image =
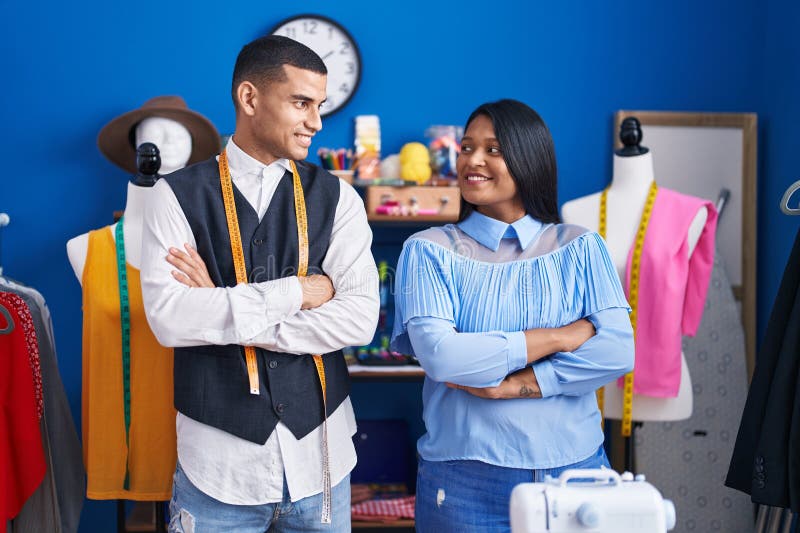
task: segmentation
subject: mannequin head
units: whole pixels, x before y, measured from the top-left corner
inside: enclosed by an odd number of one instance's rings
[[[648,148],[640,145],[643,136],[640,121],[635,117],[627,117],[622,122],[620,126],[620,140],[624,147],[615,151],[616,155],[624,157],[637,156],[646,154],[649,150]]]
[[[506,99],[481,105],[468,118],[457,167],[462,196],[461,220],[465,219],[474,209],[492,217],[490,204],[500,201],[512,206],[520,206],[522,215],[526,213],[544,223],[556,223],[560,221],[557,203],[557,173],[555,153],[551,134],[540,116],[530,107],[519,101]],[[465,181],[470,172],[487,176],[489,180],[476,183]],[[503,183],[507,175],[513,187],[506,187]]]
[[[215,127],[207,118],[189,108],[181,96],[157,96],[145,102],[140,108],[129,111],[118,116],[106,124],[98,134],[97,143],[100,150],[110,161],[130,174],[136,174],[138,170],[136,163],[136,151],[143,142],[151,142],[158,147],[162,159],[161,174],[167,174],[191,164],[208,159],[218,153],[220,148],[220,137]]]
[[[151,142],[158,147],[161,159],[160,173],[164,175],[183,168],[187,163],[192,153],[192,138],[188,129],[180,123],[172,119],[160,117],[148,117],[139,122],[135,130],[135,143],[138,148],[143,142]]]

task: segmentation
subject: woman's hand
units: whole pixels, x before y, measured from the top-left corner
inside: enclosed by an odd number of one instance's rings
[[[580,319],[563,327],[547,328],[538,328],[524,331],[528,363],[532,363],[557,352],[572,352],[596,334],[593,324],[588,319]]]
[[[537,380],[532,368],[528,367],[508,375],[497,387],[480,388],[454,384],[455,383],[445,383],[448,387],[461,390],[481,398],[490,399],[508,399],[531,398],[541,398],[542,396]]]
[[[596,331],[593,324],[588,319],[580,319],[572,323],[558,329],[562,347],[559,351],[572,352],[595,335]]]
[[[172,270],[172,276],[179,282],[190,287],[200,287],[211,288],[215,287],[209,276],[205,263],[193,247],[188,244],[183,244],[187,252],[182,251],[177,248],[170,248],[169,254],[166,258],[167,262],[179,270]]]

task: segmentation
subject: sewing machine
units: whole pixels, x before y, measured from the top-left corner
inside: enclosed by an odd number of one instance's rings
[[[629,471],[621,475],[610,469],[575,469],[565,471],[556,479],[548,477],[544,482],[519,484],[512,492],[510,504],[511,533],[571,533],[575,532],[622,533],[664,533],[674,528],[676,521],[675,507],[670,500],[663,499],[658,490],[646,481],[643,475],[634,476]]]

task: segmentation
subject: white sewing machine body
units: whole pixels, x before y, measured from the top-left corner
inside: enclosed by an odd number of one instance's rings
[[[621,533],[664,533],[674,528],[676,520],[674,504],[669,500],[664,500],[658,490],[644,480],[644,476],[634,476],[627,472],[621,476],[611,469],[574,469],[563,472],[558,479],[549,478],[544,482],[519,484],[512,492],[510,504],[511,529],[513,533],[572,533],[576,532]]]

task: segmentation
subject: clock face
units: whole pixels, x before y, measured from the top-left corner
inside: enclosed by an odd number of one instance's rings
[[[270,33],[291,38],[304,44],[316,52],[323,60],[328,71],[327,80],[327,101],[321,106],[321,116],[327,116],[342,108],[351,98],[359,85],[361,74],[361,60],[359,51],[353,38],[342,26],[330,19],[317,15],[300,15],[285,20],[278,24]]]

